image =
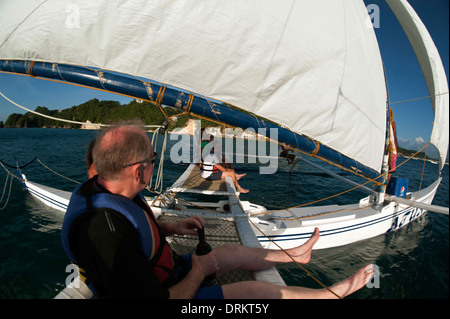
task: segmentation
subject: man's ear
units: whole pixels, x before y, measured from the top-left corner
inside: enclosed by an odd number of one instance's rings
[[[146,183],[144,179],[144,167],[141,165],[139,165],[136,169],[135,174],[134,176],[136,181],[141,184],[145,184]]]
[[[141,168],[140,170],[141,165],[136,165],[132,167],[132,174],[133,178],[135,181],[139,181],[141,179],[142,173]]]

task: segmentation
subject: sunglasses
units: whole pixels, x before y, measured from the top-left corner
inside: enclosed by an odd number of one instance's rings
[[[141,161],[135,162],[131,164],[128,164],[121,167],[124,168],[125,168],[133,166],[137,164],[151,163],[154,164],[157,158],[158,154],[156,153],[155,152],[153,156],[148,158]]]

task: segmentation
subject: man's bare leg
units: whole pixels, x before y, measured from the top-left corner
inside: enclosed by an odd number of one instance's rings
[[[279,264],[290,262],[292,262],[291,256],[296,262],[305,264],[309,262],[311,257],[311,252],[314,245],[319,239],[320,235],[318,227],[315,229],[309,240],[302,245],[291,249],[286,250],[287,254],[283,251],[279,250],[272,250],[260,248],[254,248],[238,245],[227,245],[215,249],[219,267],[219,271],[216,273],[218,277],[236,269],[255,271],[265,270]]]
[[[373,265],[368,265],[358,270],[354,275],[334,285],[330,288],[335,294],[324,288],[322,289],[314,289],[301,287],[287,286],[280,286],[267,282],[250,281],[231,284],[222,286],[225,299],[244,299],[248,298],[263,299],[333,299],[337,298],[336,293],[339,297],[344,298],[365,286],[370,279],[373,273]]]

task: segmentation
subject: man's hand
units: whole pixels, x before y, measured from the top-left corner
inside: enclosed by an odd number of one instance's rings
[[[197,270],[201,273],[202,273],[204,277],[216,272],[219,270],[219,265],[217,259],[215,250],[212,250],[211,252],[205,255],[199,256],[194,253],[193,255],[192,253],[192,270]]]
[[[215,252],[214,250],[209,253],[202,256],[198,256],[195,254],[192,255],[192,268],[189,272],[185,278],[175,285],[169,288],[170,296],[171,299],[177,299],[181,298],[184,299],[193,298],[198,290],[201,284],[205,277],[219,270],[218,263]]]
[[[181,235],[196,235],[197,233],[197,229],[199,229],[203,228],[204,222],[204,221],[200,216],[196,215],[191,217],[183,219],[176,223],[176,234]]]
[[[203,228],[205,222],[200,216],[196,215],[191,217],[187,218],[181,220],[176,223],[168,223],[160,222],[159,224],[165,234],[170,235],[174,234],[183,235],[197,235],[197,229]]]

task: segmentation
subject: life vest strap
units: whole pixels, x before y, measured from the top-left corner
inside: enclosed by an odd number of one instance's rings
[[[213,164],[205,164],[202,160],[200,164],[200,169],[203,171],[215,173],[219,171],[217,167]]]

